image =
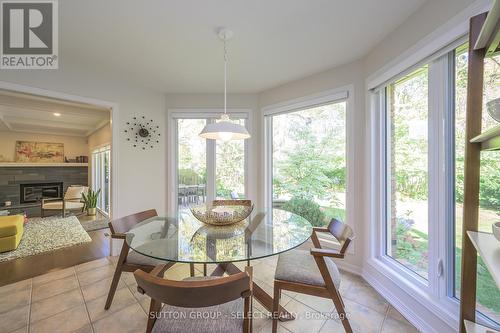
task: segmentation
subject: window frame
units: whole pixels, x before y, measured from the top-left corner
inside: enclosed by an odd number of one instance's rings
[[[261,122],[263,130],[263,139],[261,146],[264,156],[262,163],[262,169],[264,173],[262,187],[264,194],[263,207],[272,207],[272,199],[273,184],[272,179],[273,173],[272,150],[272,120],[273,116],[294,112],[323,105],[337,103],[346,101],[346,218],[344,222],[352,228],[356,233],[356,228],[353,219],[353,212],[355,201],[353,197],[354,189],[356,185],[356,181],[352,175],[356,172],[349,172],[356,168],[354,161],[354,148],[355,135],[353,130],[354,124],[354,85],[346,86],[291,100],[267,106],[262,108],[261,117]],[[339,248],[338,242],[333,237],[323,233],[320,237],[328,246],[335,249]],[[348,254],[355,254],[356,242],[348,249]]]
[[[107,143],[94,148],[91,152],[91,183],[93,190],[97,190],[97,184],[101,185],[104,180],[104,176],[101,171],[102,171],[105,164],[104,159],[103,153],[108,153],[108,174],[111,175],[111,145]],[[104,196],[102,193],[104,192],[100,186],[101,194],[98,199],[98,203],[97,208],[104,216],[109,217],[110,213],[102,209],[101,206],[104,205]],[[108,186],[108,200],[110,203],[111,193],[111,179],[109,179]],[[111,210],[111,203],[109,206],[109,210]]]
[[[419,66],[428,65],[428,169],[428,261],[428,280],[422,277],[387,254],[388,207],[390,203],[388,199],[388,145],[387,130],[390,120],[387,114],[386,87],[391,83],[406,75],[408,71],[394,78],[377,89],[378,99],[378,112],[382,120],[379,128],[380,138],[379,144],[382,158],[379,159],[379,169],[381,201],[378,226],[382,233],[379,241],[380,245],[375,257],[383,263],[396,276],[420,290],[429,297],[434,297],[438,299],[450,310],[454,310],[455,302],[450,297],[448,288],[450,281],[453,277],[453,259],[450,255],[449,246],[450,242],[454,236],[453,210],[454,202],[450,201],[449,192],[453,189],[454,179],[450,185],[449,167],[455,162],[451,158],[453,151],[445,149],[453,135],[452,126],[445,126],[454,112],[453,94],[454,90],[454,68],[452,58],[453,50],[433,58],[426,63],[419,64]],[[438,241],[445,238],[445,242]]]
[[[406,293],[417,300],[427,308],[437,314],[452,327],[458,327],[460,303],[454,292],[455,284],[455,149],[455,49],[468,41],[465,35],[433,55],[428,57],[389,80],[384,81],[381,85],[368,91],[370,114],[369,126],[371,143],[370,151],[371,168],[370,172],[372,198],[370,202],[370,207],[372,227],[370,233],[371,244],[368,254],[367,263],[374,269],[400,286],[406,289]],[[386,86],[425,64],[429,64],[429,114],[428,121],[429,169],[429,218],[428,222],[429,252],[429,267],[428,282],[420,276],[386,254],[387,202],[387,157],[386,137],[387,123],[385,91]],[[477,310],[478,323],[494,327],[494,322]]]
[[[178,212],[178,140],[178,119],[205,119],[207,124],[215,122],[225,110],[221,109],[172,109],[168,111],[167,123],[168,133],[167,156],[171,156],[171,160],[167,164],[167,212]],[[215,140],[207,140],[206,148],[207,188],[207,201],[215,200],[216,192],[216,144]],[[254,194],[249,182],[250,174],[249,166],[252,162],[251,152],[252,140],[247,138],[244,143],[244,178],[245,196],[252,200]],[[244,119],[246,128],[249,133],[253,133],[252,126],[251,109],[228,109],[227,112],[231,119]]]

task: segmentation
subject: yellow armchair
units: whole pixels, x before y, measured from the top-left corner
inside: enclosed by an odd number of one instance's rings
[[[15,250],[18,246],[21,240],[24,230],[24,216],[20,215],[14,215],[10,216],[0,216],[0,252],[3,252]]]

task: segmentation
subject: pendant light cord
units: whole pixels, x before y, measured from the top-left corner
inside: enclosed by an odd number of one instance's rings
[[[224,36],[224,79],[224,114],[227,114],[227,59],[226,40],[226,36]]]

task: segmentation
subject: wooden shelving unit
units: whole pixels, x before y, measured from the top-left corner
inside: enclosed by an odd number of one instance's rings
[[[484,326],[467,320],[464,321],[466,332],[469,333],[500,333],[500,331],[494,330],[490,328]]]
[[[470,140],[471,143],[479,143],[481,146],[481,150],[487,151],[490,150],[496,150],[500,149],[500,124],[484,132]]]
[[[465,172],[464,185],[463,226],[464,236],[462,240],[462,261],[460,307],[460,333],[482,333],[499,332],[476,323],[477,252],[480,254],[488,269],[496,282],[496,286],[500,288],[500,242],[496,240],[492,234],[478,232],[480,167],[480,156],[482,151],[500,150],[500,124],[481,133],[484,68],[484,59],[500,53],[500,0],[495,0],[489,13],[484,13],[470,18],[469,45],[473,46],[469,50],[466,126]]]
[[[493,235],[493,234],[482,232],[467,231],[468,236],[471,240],[474,246],[479,253],[496,283],[497,286],[500,290],[500,242]]]

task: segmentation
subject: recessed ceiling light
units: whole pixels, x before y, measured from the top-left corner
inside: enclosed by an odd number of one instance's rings
[[[53,115],[57,117],[61,116],[61,114],[59,113],[53,113]]]

